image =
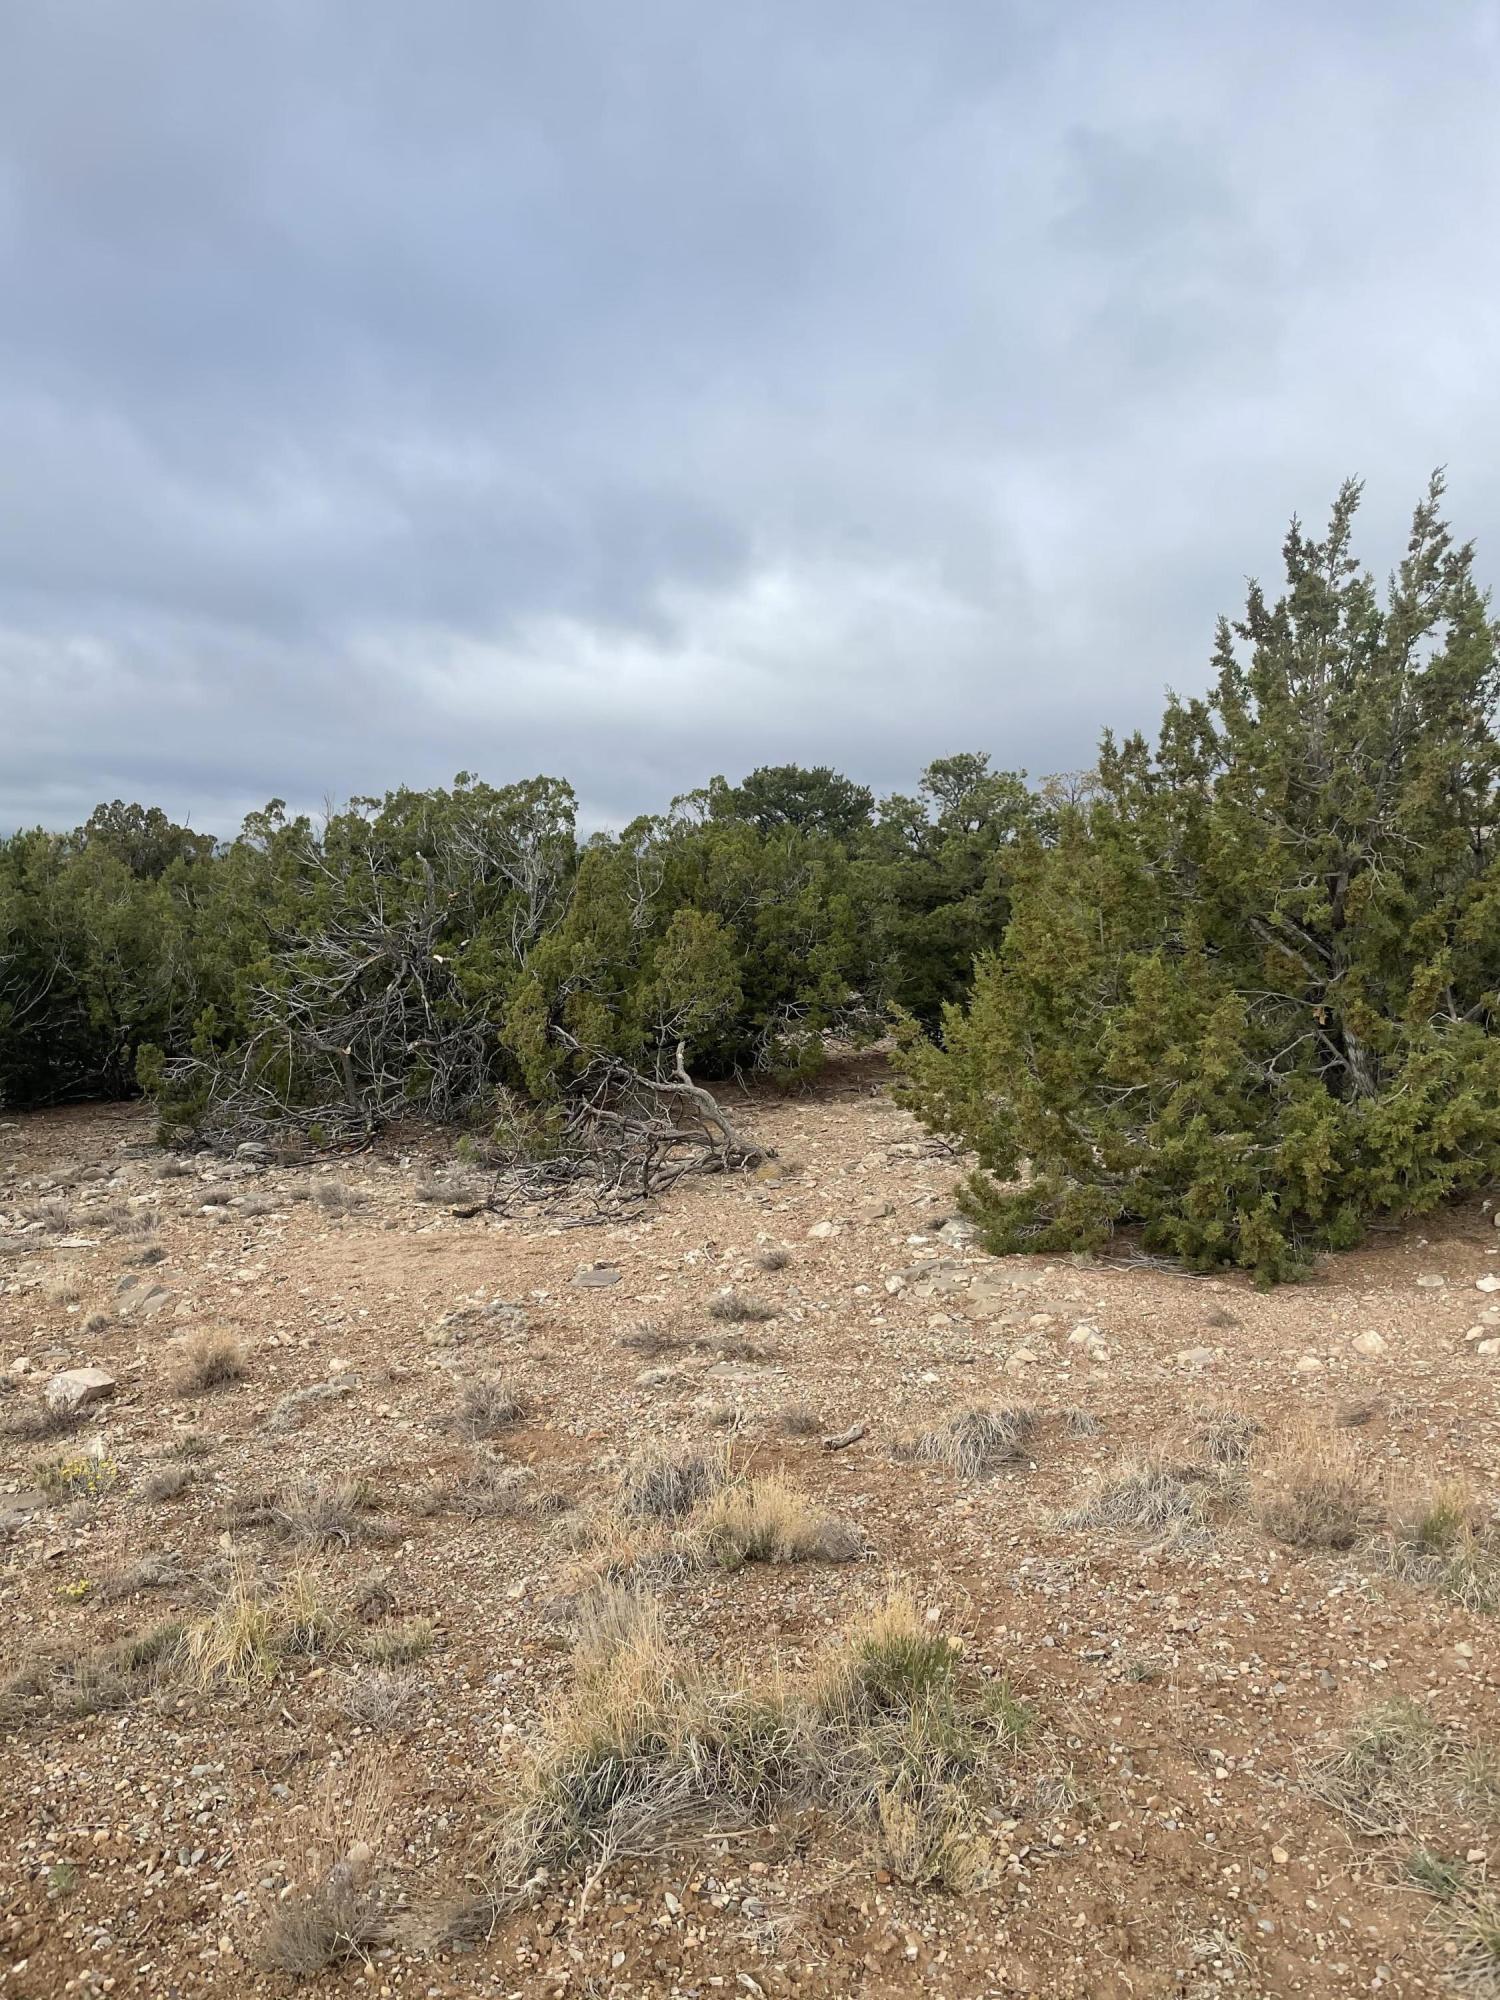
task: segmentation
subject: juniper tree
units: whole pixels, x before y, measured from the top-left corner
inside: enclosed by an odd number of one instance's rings
[[[1473,574],[1473,547],[1451,540],[1436,476],[1415,514],[1405,556],[1383,594],[1350,553],[1359,485],[1344,486],[1321,541],[1293,523],[1284,545],[1286,588],[1273,602],[1252,584],[1242,619],[1219,624],[1207,697],[1169,701],[1154,753],[1140,736],[1103,743],[1095,792],[1060,812],[1055,840],[1023,839],[1013,866],[1011,925],[999,950],[979,963],[970,1005],[947,1009],[939,1043],[907,1030],[907,1093],[925,1121],[978,1153],[966,1200],[996,1250],[1096,1248],[1122,1227],[1139,1226],[1145,1245],[1201,1267],[1240,1263],[1266,1282],[1295,1273],[1318,1248],[1352,1245],[1373,1216],[1421,1212],[1500,1173],[1500,834],[1497,631]]]

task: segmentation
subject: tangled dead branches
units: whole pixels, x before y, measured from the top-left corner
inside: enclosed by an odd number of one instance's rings
[[[609,1053],[587,1050],[566,1031],[553,1031],[582,1066],[566,1087],[545,1159],[527,1158],[518,1150],[502,1163],[504,1170],[491,1205],[499,1208],[586,1190],[597,1211],[661,1195],[689,1174],[747,1171],[770,1157],[768,1150],[739,1132],[710,1091],[693,1082],[686,1069],[683,1044],[678,1043],[670,1068],[664,1060],[653,1073],[642,1072]]]

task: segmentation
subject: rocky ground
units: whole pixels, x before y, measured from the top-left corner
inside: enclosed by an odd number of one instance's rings
[[[841,1068],[819,1094],[744,1112],[778,1158],[760,1177],[688,1183],[651,1210],[586,1228],[536,1208],[495,1215],[427,1138],[333,1161],[164,1155],[140,1107],[53,1112],[0,1126],[0,1593],[6,1685],[0,1696],[0,1988],[6,1995],[283,1993],[296,1982],[263,1962],[268,1915],[325,1820],[327,1859],[378,1894],[384,1932],[312,1977],[319,1991],[395,1995],[753,1995],[1316,1996],[1484,1991],[1500,1958],[1485,1881],[1500,1799],[1486,1756],[1500,1738],[1489,1564],[1500,1364],[1500,1233],[1479,1207],[1379,1239],[1271,1295],[1134,1261],[988,1259],[949,1221],[959,1165],[891,1103],[877,1063]],[[983,1864],[959,1892],[917,1887],[881,1830],[830,1810],[785,1810],[576,1877],[555,1869],[463,1945],[444,1931],[573,1676],[570,1632],[623,1468],[655,1444],[706,1455],[737,1480],[776,1471],[837,1519],[856,1558],[676,1564],[649,1570],[670,1641],[725,1685],[810,1671],[857,1612],[902,1584],[976,1674],[1004,1682],[1034,1718],[1008,1772],[974,1808]],[[322,1637],[216,1675],[201,1637],[235,1589],[264,1606],[293,1574],[334,1608]],[[913,1448],[964,1409],[1028,1412],[1015,1447],[967,1469]],[[1372,1711],[1407,1732],[1370,1736]]]

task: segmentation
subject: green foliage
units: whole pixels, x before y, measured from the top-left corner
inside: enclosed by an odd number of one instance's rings
[[[1500,874],[1497,857],[1497,631],[1472,577],[1472,548],[1451,541],[1436,480],[1416,513],[1406,556],[1383,599],[1349,553],[1358,487],[1345,486],[1321,542],[1292,527],[1285,544],[1286,592],[1273,604],[1253,585],[1242,621],[1219,626],[1213,688],[1204,700],[1170,701],[1154,755],[1141,738],[1103,744],[1096,791],[1058,806],[1055,829],[1031,827],[1015,843],[1008,932],[978,966],[971,1003],[945,1009],[941,1045],[905,1028],[907,1093],[924,1120],[977,1152],[968,1205],[996,1250],[1098,1248],[1121,1226],[1198,1269],[1234,1262],[1270,1281],[1298,1273],[1317,1249],[1355,1243],[1371,1216],[1420,1212],[1500,1172]]]

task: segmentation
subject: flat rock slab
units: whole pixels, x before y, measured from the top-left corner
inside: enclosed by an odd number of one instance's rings
[[[101,1367],[84,1367],[61,1372],[50,1379],[44,1393],[49,1408],[61,1411],[81,1410],[103,1400],[115,1392],[116,1379]]]
[[[574,1273],[571,1282],[573,1286],[583,1288],[602,1288],[612,1286],[619,1282],[621,1274],[618,1268],[610,1266],[590,1266],[581,1268]]]

